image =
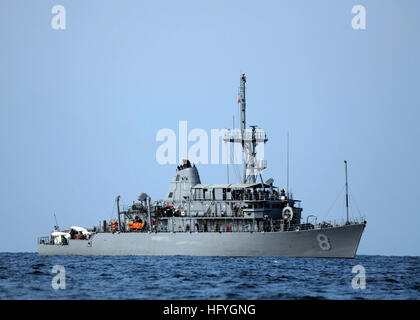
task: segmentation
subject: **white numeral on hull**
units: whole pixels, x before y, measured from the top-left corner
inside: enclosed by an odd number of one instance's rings
[[[324,234],[318,234],[317,237],[318,243],[321,249],[327,251],[331,249],[331,245],[328,237]]]

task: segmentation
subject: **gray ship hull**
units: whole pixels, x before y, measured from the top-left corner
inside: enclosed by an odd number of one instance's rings
[[[38,251],[40,255],[83,255],[87,256],[102,255],[136,255],[159,256],[176,255],[199,256],[236,256],[311,257],[340,258],[354,258],[364,229],[366,224],[352,224],[338,227],[300,231],[280,232],[197,232],[187,233],[183,232],[177,233],[164,232],[152,233],[97,233],[89,240],[69,240],[69,245],[38,244]]]

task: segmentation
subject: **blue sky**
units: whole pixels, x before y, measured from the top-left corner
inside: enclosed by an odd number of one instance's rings
[[[334,203],[344,183],[343,159],[348,159],[353,216],[366,215],[368,224],[359,248],[359,254],[420,255],[420,218],[417,200],[419,189],[419,112],[420,3],[414,0],[356,1],[180,1],[28,1],[2,0],[0,4],[0,218],[0,251],[36,251],[36,237],[49,234],[54,224],[53,212],[62,226],[92,226],[113,215],[114,199],[119,193],[123,203],[129,204],[142,192],[147,192],[156,200],[163,197],[176,166],[156,163],[156,133],[163,128],[178,129],[178,120],[188,120],[188,130],[230,127],[237,107],[236,102],[240,73],[245,72],[247,76],[248,124],[257,124],[265,129],[270,139],[265,149],[268,166],[264,178],[274,177],[276,185],[285,186],[286,172],[286,135],[290,134],[290,183],[295,197],[303,200],[304,215],[315,214],[321,219],[345,218],[344,194]],[[226,168],[222,165],[203,165],[199,167],[202,182],[221,183],[226,182]],[[351,9],[357,3],[366,7],[366,30],[353,31]],[[51,9],[56,3],[66,7],[66,30],[53,30]]]

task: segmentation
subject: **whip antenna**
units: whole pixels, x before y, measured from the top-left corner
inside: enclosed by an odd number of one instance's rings
[[[347,168],[347,162],[348,161],[344,160],[345,168],[345,177],[346,183],[345,181],[346,189],[346,223],[350,222],[349,221],[349,210],[348,193],[348,185]]]

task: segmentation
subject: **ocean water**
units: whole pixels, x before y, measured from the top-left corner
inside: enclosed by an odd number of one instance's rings
[[[275,258],[267,257],[250,258],[242,257],[192,257],[184,256],[154,257],[132,256],[106,257],[40,256],[36,253],[0,253],[0,299],[420,299],[420,257],[358,256],[354,259]],[[57,274],[52,273],[53,265],[62,265],[65,269],[65,289],[53,289],[52,280]],[[365,289],[353,289],[351,280],[357,275],[351,271],[355,265],[362,265],[365,271]]]

